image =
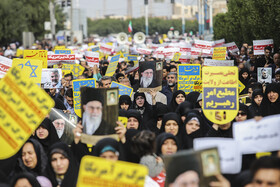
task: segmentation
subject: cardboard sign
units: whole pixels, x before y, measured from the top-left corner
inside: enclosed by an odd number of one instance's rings
[[[106,76],[113,76],[116,70],[117,66],[119,62],[120,55],[117,55],[112,57],[108,67],[106,71],[105,77]]]
[[[74,79],[77,79],[78,76],[82,75],[85,69],[84,67],[78,64],[63,64],[61,70],[62,70],[62,74],[63,76],[67,74],[72,73]],[[56,65],[52,66],[55,68],[58,68],[58,66]]]
[[[1,145],[0,159],[5,159],[10,157],[16,153],[21,148],[24,143],[31,135],[46,116],[54,105],[54,102],[45,91],[41,89],[26,76],[24,74],[19,68],[15,67],[11,67],[6,76],[1,80],[0,85],[0,120],[0,147]]]
[[[81,98],[80,89],[82,86],[91,87],[95,87],[96,83],[96,80],[93,78],[89,79],[83,79],[73,80],[73,93],[74,109],[75,113],[77,116],[82,117],[81,112]]]
[[[204,66],[234,66],[234,60],[220,60],[208,59],[204,59]]]
[[[264,48],[267,46],[271,46],[273,50],[273,39],[268,39],[266,40],[253,40],[254,55],[264,55]]]
[[[8,58],[1,56],[0,57],[0,78],[3,78],[6,74],[8,70],[12,67],[12,60]]]
[[[259,121],[255,121],[254,119],[248,120],[241,122],[237,122],[233,124],[233,135],[234,139],[240,142],[240,148],[242,153],[245,154],[253,154],[259,152],[265,152],[276,151],[280,150],[280,144],[277,142],[280,142],[280,125],[279,127],[280,119],[280,115],[275,115],[271,116],[265,117],[263,119]]]
[[[239,50],[236,44],[234,43],[236,42],[232,42],[230,43],[223,44],[225,45],[223,46],[228,48],[226,49],[232,53],[236,53],[240,51]]]
[[[236,116],[239,109],[238,88],[238,67],[218,67],[220,68],[214,67],[209,66],[207,67],[203,67],[202,75],[203,85],[203,91],[202,108],[205,115],[208,119],[214,123],[219,124],[225,124],[231,122]],[[217,114],[221,116],[220,120],[216,119]]]
[[[177,79],[178,86],[178,90],[182,90],[183,91],[187,94],[193,91],[194,91],[195,80],[196,81],[197,81],[201,79],[200,72],[201,72],[201,68],[200,64],[179,64],[178,67],[178,81]]]
[[[55,54],[72,54],[72,53],[71,49],[66,49],[62,50],[55,50]]]
[[[74,54],[72,55],[73,54],[68,55],[60,54],[56,54],[52,55],[48,55],[48,66],[53,66],[51,65],[58,64],[61,60],[62,62],[63,63],[68,63],[75,64],[75,62],[76,58]]]
[[[26,75],[28,77],[32,80],[37,84],[40,85],[41,81],[42,69],[42,62],[41,60],[25,59],[15,59],[17,58],[13,59],[13,66],[16,66],[20,68]]]
[[[235,174],[240,172],[241,171],[242,161],[242,155],[239,148],[239,144],[234,139],[228,138],[197,138],[195,139],[194,140],[194,150],[200,150],[213,147],[218,147],[218,150],[220,158],[221,172],[224,174]]]
[[[103,158],[91,156],[84,156],[81,161],[78,179],[77,183],[77,187],[88,187],[108,186],[121,187],[127,186],[140,187],[144,187],[145,179],[146,175],[148,175],[148,169],[146,166],[122,161],[115,161],[107,160]]]
[[[95,52],[87,51],[85,53],[86,61],[87,61],[89,66],[91,67],[95,67],[93,66],[96,65],[99,67],[99,53]]]
[[[43,61],[42,68],[47,68],[48,62],[48,53],[47,55],[48,51],[46,50],[24,50],[24,57],[22,58],[27,59],[34,59],[41,60]]]
[[[116,87],[120,88],[119,89],[119,97],[122,95],[129,95],[131,98],[131,96],[133,92],[133,88],[132,88],[128,86],[126,86],[122,84],[118,83],[114,81],[113,80],[110,86],[111,88]]]
[[[215,47],[214,50],[213,54],[212,59],[219,60],[225,60],[226,58],[226,54],[227,48],[225,47]]]

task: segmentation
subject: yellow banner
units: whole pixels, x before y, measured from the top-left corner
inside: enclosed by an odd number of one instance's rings
[[[9,71],[6,75],[0,82],[0,127],[0,145],[1,149],[0,154],[0,159],[5,159],[10,157],[14,155],[22,146],[46,116],[54,105],[54,102],[45,91],[40,88],[34,83],[28,77],[24,75],[19,68],[15,67],[11,67]]]
[[[41,84],[42,66],[42,62],[41,60],[25,59],[18,59],[14,58],[13,61],[12,65],[15,66],[19,67],[23,73],[37,84],[39,85]]]
[[[16,56],[17,57],[23,56],[23,49],[17,49]]]
[[[227,48],[225,47],[215,47],[214,50],[213,54],[212,59],[219,60],[225,60],[226,58],[226,52]]]
[[[179,61],[181,55],[182,54],[178,52],[174,54],[172,61]]]
[[[98,187],[103,186],[126,187],[143,187],[145,182],[145,178],[148,173],[148,169],[146,166],[122,161],[113,161],[107,160],[103,158],[91,156],[84,156],[81,161],[78,179],[77,183],[77,187]]]
[[[106,71],[105,76],[113,76],[117,68],[117,66],[119,62],[120,55],[117,55],[112,57],[108,67]]]
[[[202,71],[203,95],[202,104],[202,108],[205,115],[208,119],[214,123],[219,124],[225,124],[231,122],[236,116],[239,109],[238,86],[238,67],[228,67],[222,66],[218,67],[212,66],[206,66],[208,67],[203,67]]]
[[[47,61],[48,59],[47,50],[24,50],[24,59],[34,59],[41,60],[43,61],[42,68],[47,68]]]
[[[61,69],[62,71],[63,76],[67,74],[72,73],[72,74],[75,80],[79,75],[82,75],[85,69],[84,67],[78,64],[63,64]],[[52,67],[57,68],[58,68],[58,65],[57,64]]]
[[[58,50],[63,50],[67,48],[64,46],[55,46],[53,50],[53,51]]]

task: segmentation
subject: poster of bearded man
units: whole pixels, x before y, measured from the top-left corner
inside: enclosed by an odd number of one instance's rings
[[[160,61],[154,62],[156,61],[143,61],[145,62],[140,62],[139,69],[139,73],[140,77],[139,81],[139,92],[148,92],[152,89],[155,91],[160,91],[162,88],[162,71],[163,63]]]

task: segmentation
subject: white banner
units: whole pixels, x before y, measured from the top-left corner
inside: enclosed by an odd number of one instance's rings
[[[202,49],[203,56],[204,55],[212,56],[212,49],[214,46],[214,42],[212,41],[196,40],[194,40],[194,47],[197,48]]]
[[[70,55],[58,54],[54,54],[52,55],[48,55],[48,66],[53,66],[51,65],[57,64],[61,61],[63,63],[71,64],[75,64],[76,57],[73,53],[73,55],[71,54],[72,55],[68,54]]]
[[[93,66],[96,65],[99,67],[99,53],[97,52],[86,51],[85,54],[85,56],[89,66],[91,67],[95,67]]]
[[[264,55],[264,48],[267,46],[271,46],[273,50],[273,39],[268,39],[266,40],[253,40],[254,55]]]
[[[227,50],[231,52],[231,53],[235,53],[239,52],[239,50],[236,44],[234,43],[236,42],[230,42],[232,43],[227,43],[222,46],[227,47]]]
[[[225,43],[225,39],[222,39],[214,41],[215,45],[215,47],[222,47]]]
[[[234,60],[221,60],[207,59],[208,58],[204,59],[204,65],[207,66],[234,66]]]
[[[1,56],[0,57],[0,78],[3,78],[6,74],[6,73],[9,69],[10,68],[12,67],[12,60],[8,58]]]

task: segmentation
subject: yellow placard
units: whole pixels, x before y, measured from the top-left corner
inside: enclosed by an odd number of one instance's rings
[[[245,88],[245,86],[239,79],[238,81],[238,91],[239,95]]]
[[[12,65],[15,66],[19,67],[23,73],[37,84],[39,85],[41,84],[42,66],[42,62],[41,60],[27,59],[18,59],[14,58],[13,61]]]
[[[16,56],[17,57],[23,56],[23,49],[17,49]]]
[[[236,116],[239,109],[238,86],[238,67],[228,67],[222,66],[218,67],[212,66],[206,66],[208,67],[203,67],[202,72],[202,77],[203,89],[202,96],[203,94],[202,104],[202,108],[205,115],[208,119],[214,123],[219,124],[225,124],[231,122]]]
[[[33,59],[42,60],[43,64],[42,63],[42,68],[47,68],[47,62],[48,58],[47,60],[48,55],[47,54],[47,50],[24,50],[24,59]]]
[[[78,64],[63,64],[61,69],[62,71],[63,76],[67,74],[72,73],[74,79],[75,79],[80,75],[82,75],[85,69],[84,67]],[[52,67],[54,68],[58,68],[58,65],[56,64]]]
[[[115,161],[107,160],[103,158],[91,156],[84,156],[81,161],[78,179],[77,183],[77,187],[98,187],[103,186],[126,187],[143,187],[145,182],[145,178],[148,173],[148,169],[146,166],[122,161]]]
[[[225,60],[226,58],[226,52],[227,48],[225,47],[215,47],[214,50],[213,54],[212,59],[219,60]]]
[[[202,93],[202,80],[196,80],[198,81],[194,81],[194,91],[201,93]]]
[[[53,50],[53,51],[58,50],[63,50],[67,47],[63,46],[55,46]]]
[[[89,48],[90,46],[94,46],[96,44],[94,43],[88,43]]]
[[[53,99],[49,97],[49,95],[32,81],[17,67],[11,67],[6,75],[0,82],[0,127],[0,144],[1,148],[0,155],[0,159],[5,159],[10,157],[16,153],[35,130],[50,111],[54,104]]]
[[[178,52],[174,54],[172,61],[179,61],[181,55],[182,54]]]
[[[116,70],[117,66],[119,62],[120,55],[117,55],[112,57],[108,67],[106,71],[105,76],[113,76]]]
[[[128,120],[128,118],[127,117],[119,116],[118,117],[118,121],[122,122],[125,127],[126,128]]]

